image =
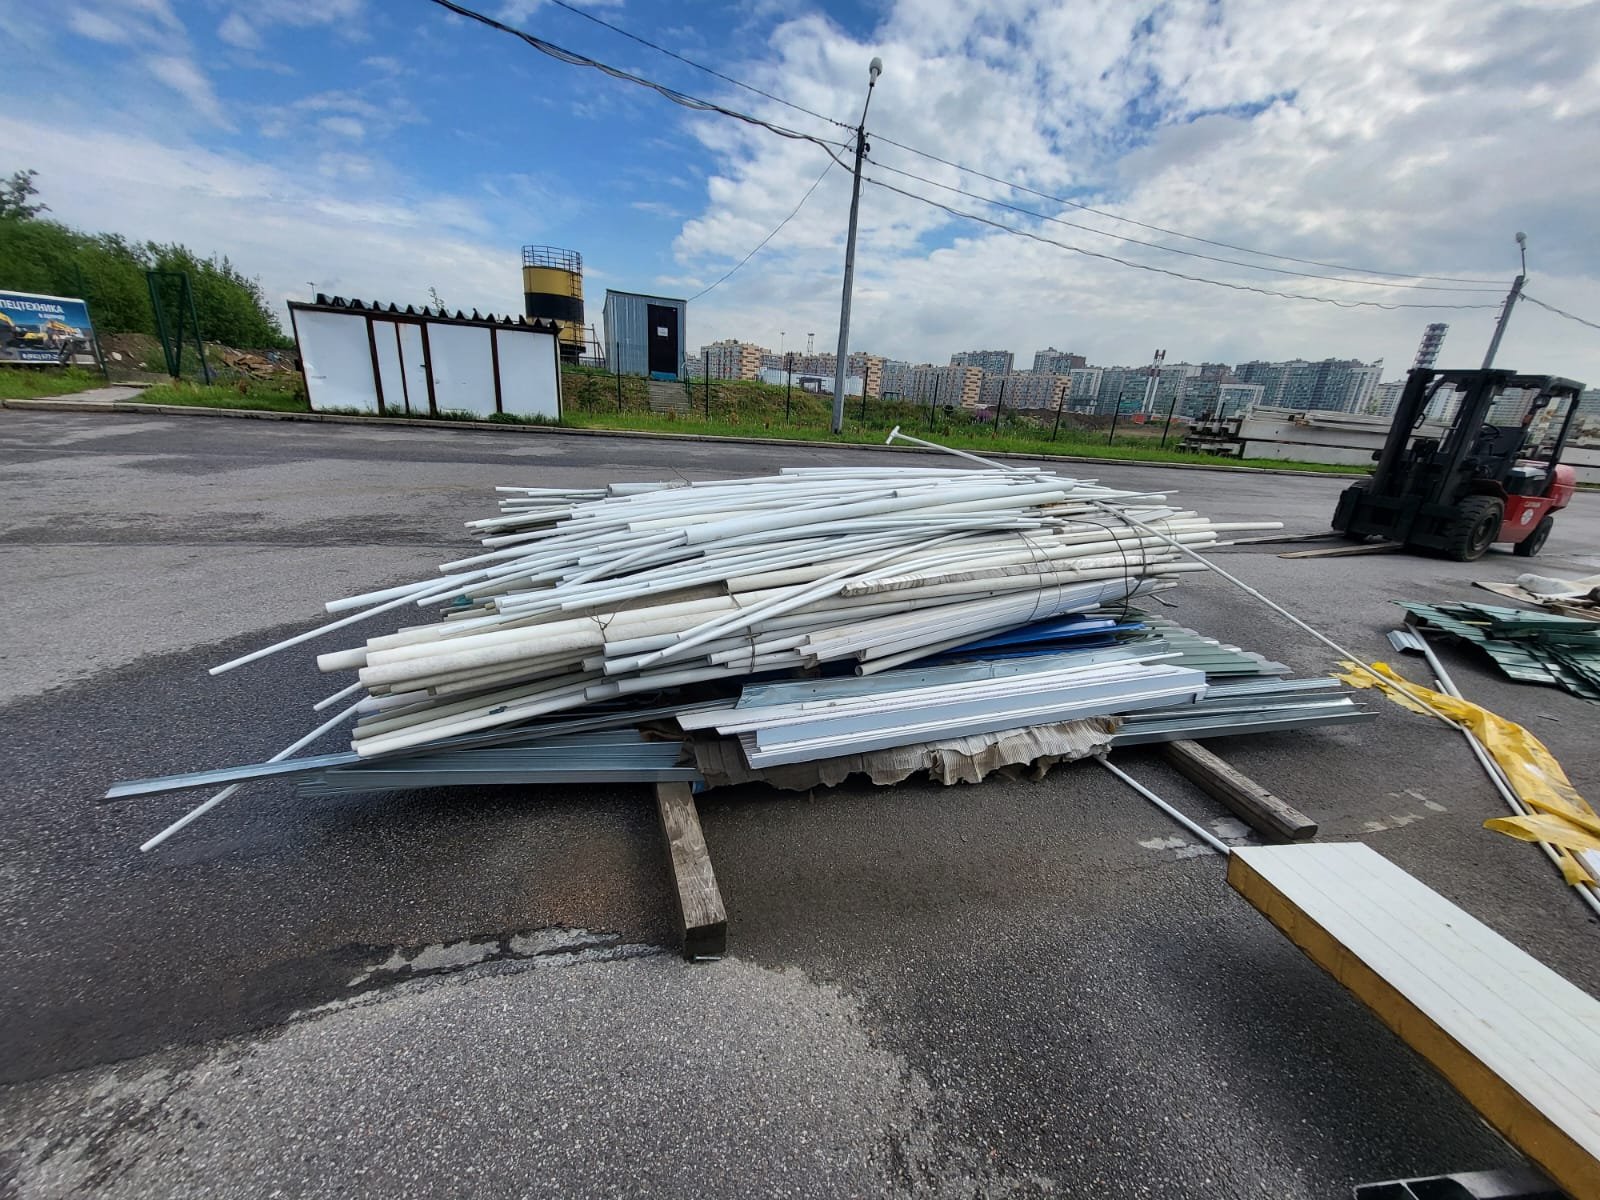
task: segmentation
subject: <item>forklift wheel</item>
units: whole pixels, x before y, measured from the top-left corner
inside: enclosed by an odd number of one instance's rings
[[[1547,514],[1539,523],[1528,537],[1513,546],[1514,554],[1524,557],[1531,557],[1537,555],[1543,547],[1553,527],[1553,516]]]
[[[1503,519],[1504,509],[1503,502],[1497,498],[1485,496],[1470,496],[1461,502],[1458,517],[1450,529],[1447,543],[1443,548],[1446,556],[1456,561],[1474,561],[1482,557],[1497,536]]]

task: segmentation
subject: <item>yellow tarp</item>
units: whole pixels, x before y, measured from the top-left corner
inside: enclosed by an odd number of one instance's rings
[[[1560,765],[1544,744],[1525,728],[1475,704],[1414,684],[1383,663],[1374,663],[1370,668],[1389,682],[1382,682],[1353,662],[1343,662],[1346,673],[1336,677],[1352,687],[1379,688],[1390,699],[1413,712],[1437,714],[1471,731],[1504,773],[1512,789],[1531,812],[1528,816],[1496,817],[1485,822],[1485,827],[1529,842],[1547,842],[1557,849],[1562,873],[1570,885],[1595,884],[1596,880],[1573,851],[1600,850],[1600,818],[1570,782]]]

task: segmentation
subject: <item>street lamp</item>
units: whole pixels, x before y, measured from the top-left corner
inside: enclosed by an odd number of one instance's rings
[[[1526,279],[1526,246],[1527,238],[1524,232],[1518,231],[1515,235],[1515,240],[1519,248],[1521,263],[1520,273],[1514,280],[1506,298],[1482,364],[1482,369],[1486,370],[1491,367],[1499,347],[1513,308],[1520,295]]]
[[[876,82],[882,70],[882,60],[874,56],[869,65],[869,86],[861,118],[857,127],[851,204],[848,228],[838,347],[837,351],[833,405],[832,432],[842,432],[843,421],[845,381],[848,362],[848,341],[862,164],[867,148],[865,122]]]

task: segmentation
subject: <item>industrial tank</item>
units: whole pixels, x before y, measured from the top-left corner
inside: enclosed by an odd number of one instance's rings
[[[522,269],[526,316],[555,320],[561,324],[560,347],[563,358],[575,360],[582,356],[589,338],[585,323],[582,283],[582,256],[578,252],[555,247],[530,245],[522,247]]]

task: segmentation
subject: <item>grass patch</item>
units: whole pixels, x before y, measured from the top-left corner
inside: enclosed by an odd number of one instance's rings
[[[135,402],[156,405],[184,405],[210,408],[289,412],[308,412],[309,407],[303,395],[296,391],[256,385],[246,388],[221,385],[208,386],[185,383],[153,385],[134,398]]]
[[[707,416],[704,382],[690,393],[693,406],[688,412],[663,413],[651,410],[644,380],[626,377],[621,382],[605,373],[567,368],[563,374],[565,416],[559,421],[537,416],[503,413],[480,416],[461,410],[442,410],[435,420],[600,429],[624,432],[770,438],[789,441],[881,444],[896,423],[908,433],[955,448],[981,453],[998,451],[1051,457],[1068,456],[1126,462],[1243,467],[1341,475],[1369,473],[1368,467],[1187,453],[1163,447],[1150,429],[1134,426],[1111,437],[1107,421],[1071,415],[1057,427],[1052,414],[1003,412],[997,432],[993,414],[950,408],[931,413],[927,407],[889,400],[856,401],[847,408],[845,430],[838,435],[830,431],[831,398],[744,381],[714,381]],[[150,387],[138,399],[144,403],[290,412],[310,411],[302,392],[258,383],[204,386],[184,382]],[[405,413],[392,410],[387,415],[400,418]]]
[[[1104,435],[1089,438],[1075,432],[1052,441],[1047,437],[989,433],[936,424],[930,431],[924,418],[921,424],[904,424],[905,432],[949,446],[980,453],[998,451],[1049,456],[1074,456],[1117,461],[1251,467],[1334,474],[1364,474],[1367,467],[1254,458],[1247,459],[1183,452],[1162,448],[1143,437],[1119,437],[1109,446]],[[893,425],[880,428],[847,427],[836,435],[828,427],[728,421],[681,414],[589,412],[569,415],[562,423],[571,426],[651,433],[659,432],[719,436],[756,436],[803,442],[840,442],[856,444],[882,444]]]
[[[76,367],[62,368],[20,368],[0,367],[0,399],[25,399],[68,395],[93,388],[107,386],[103,375]]]

